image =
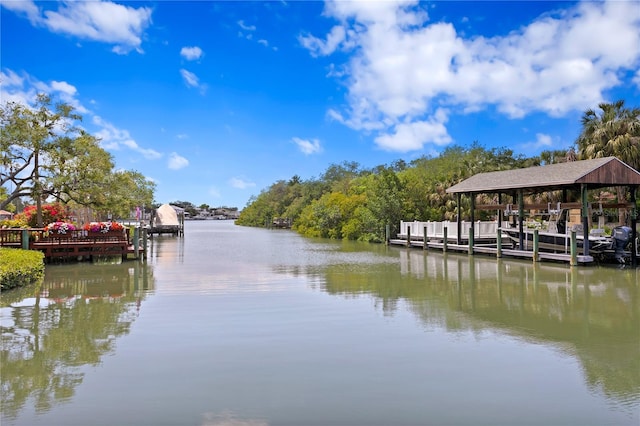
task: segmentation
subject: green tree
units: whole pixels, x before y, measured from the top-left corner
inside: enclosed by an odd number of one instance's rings
[[[103,200],[94,204],[95,209],[103,215],[109,213],[114,217],[131,217],[131,213],[136,207],[140,207],[146,210],[151,210],[153,203],[153,196],[155,189],[155,184],[140,173],[136,171],[117,171],[109,175],[106,183],[103,187]]]
[[[619,100],[614,103],[599,103],[600,114],[590,108],[582,115],[582,131],[576,141],[579,159],[590,159],[614,156],[640,172],[640,108],[626,108],[624,100]],[[617,196],[619,201],[626,199],[626,187],[616,187]],[[619,209],[619,222],[624,223],[626,213],[624,209]]]
[[[59,161],[65,157],[60,151],[62,146],[66,154],[72,154],[75,129],[72,124],[80,118],[69,105],[62,103],[55,105],[52,111],[52,102],[49,96],[40,93],[32,109],[17,102],[8,102],[0,107],[0,120],[2,127],[0,131],[0,186],[6,186],[10,181],[14,188],[8,196],[0,202],[0,208],[4,208],[17,197],[28,196],[35,200],[37,207],[37,224],[42,227],[41,205],[45,198],[54,193],[53,182],[58,173]]]
[[[36,204],[36,226],[43,226],[42,205],[46,200],[56,200],[65,204],[91,207],[101,212],[127,211],[136,206],[151,206],[155,185],[139,173],[131,171],[115,172],[112,156],[100,147],[98,139],[75,126],[75,122],[82,119],[69,104],[61,103],[54,104],[48,95],[39,94],[32,108],[12,101],[0,106],[0,187],[5,188],[6,194],[0,196],[0,210],[17,203],[21,197],[30,197]]]
[[[635,169],[640,171],[640,108],[626,108],[624,100],[619,100],[614,103],[599,103],[600,114],[590,108],[584,113],[581,120],[583,130],[575,142],[578,148],[578,154],[581,159],[589,159],[614,156]]]

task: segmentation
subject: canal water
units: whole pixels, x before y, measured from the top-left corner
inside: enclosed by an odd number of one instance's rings
[[[294,232],[240,227],[229,221],[186,222],[185,237],[155,236],[146,262],[47,265],[44,284],[1,294],[1,347],[2,425],[200,425],[204,426],[333,425],[637,425],[640,421],[640,293],[638,269],[598,266],[574,268],[558,264],[546,264],[367,244],[302,238]]]

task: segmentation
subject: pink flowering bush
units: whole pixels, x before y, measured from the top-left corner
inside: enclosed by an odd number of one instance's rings
[[[106,233],[110,231],[121,231],[125,228],[122,224],[115,222],[92,222],[84,225],[83,229],[87,231],[94,232]]]
[[[67,234],[77,229],[73,224],[66,222],[61,221],[57,221],[48,224],[44,229],[47,234],[60,234],[62,235]]]

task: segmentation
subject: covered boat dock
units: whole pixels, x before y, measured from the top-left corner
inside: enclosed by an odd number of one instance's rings
[[[589,203],[588,190],[612,187],[623,187],[628,189],[628,201],[618,202],[595,202],[598,209],[624,209],[628,212],[627,219],[631,234],[631,245],[630,256],[632,265],[637,265],[637,246],[638,242],[636,197],[640,182],[640,173],[614,156],[589,160],[575,161],[518,169],[480,173],[447,189],[447,193],[456,194],[457,208],[456,241],[448,244],[446,240],[433,242],[425,237],[423,241],[411,241],[410,237],[404,243],[408,246],[420,245],[424,248],[443,246],[442,249],[467,250],[471,254],[477,252],[528,258],[567,261],[573,264],[594,262],[589,246],[590,218],[594,202]],[[558,211],[571,209],[579,213],[579,224],[571,230],[566,229],[567,240],[572,233],[575,242],[575,233],[581,234],[580,253],[566,254],[550,252],[541,253],[536,245],[528,248],[524,217],[534,211]],[[472,236],[463,246],[462,235],[476,235],[476,211],[496,211],[496,244],[475,244]],[[508,228],[518,231],[519,243],[510,249],[503,250],[501,246],[502,231]],[[525,198],[532,195],[554,192],[560,193],[557,201],[545,203],[525,203]],[[470,220],[463,223],[470,228],[463,231],[462,212],[462,196],[468,197],[470,204]],[[477,199],[480,194],[490,195],[493,203],[478,204]],[[389,241],[396,244],[401,241]]]

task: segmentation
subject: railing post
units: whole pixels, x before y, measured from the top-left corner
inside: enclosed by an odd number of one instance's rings
[[[571,231],[571,246],[570,250],[571,256],[571,266],[575,266],[578,264],[577,259],[577,244],[576,231]]]
[[[29,249],[29,232],[27,229],[23,229],[21,232],[21,243],[22,249],[27,250]]]
[[[502,238],[501,227],[498,227],[497,232],[497,247],[496,256],[497,258],[501,258],[502,256]]]
[[[538,259],[539,253],[539,233],[538,229],[534,229],[533,238],[533,261],[536,262],[540,259]]]
[[[443,229],[443,252],[447,252],[447,246],[448,232],[448,228],[445,226]]]

